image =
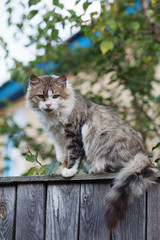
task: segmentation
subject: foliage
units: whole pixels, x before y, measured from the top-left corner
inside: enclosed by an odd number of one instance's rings
[[[20,128],[15,122],[12,116],[8,117],[3,114],[2,116],[0,113],[0,135],[7,135],[8,138],[11,139],[14,144],[14,146],[20,149],[22,149],[22,154],[26,159],[26,161],[33,163],[37,163],[36,166],[29,169],[27,173],[23,174],[26,175],[32,174],[41,175],[49,175],[53,173],[59,166],[59,163],[57,163],[54,152],[53,151],[53,145],[44,142],[43,138],[42,136],[41,141],[37,142],[36,139],[41,137],[42,132],[43,132],[41,128],[36,129],[36,133],[32,136],[28,133],[28,129],[32,129],[32,125],[28,124],[26,128],[24,129]],[[48,165],[44,163],[44,162],[47,158],[50,162],[51,163]],[[1,146],[6,144],[1,142]],[[32,153],[30,149],[33,149],[31,150],[35,153]],[[7,169],[3,169],[1,170],[5,170]]]
[[[50,5],[43,4],[38,0],[29,0],[27,8],[30,10],[26,11],[26,3],[20,0],[16,7],[20,6],[22,10],[21,18],[18,23],[14,21],[14,15],[16,11],[11,1],[7,0],[6,5],[9,16],[8,19],[8,25],[17,27],[17,36],[25,35],[28,39],[27,48],[34,45],[37,53],[34,60],[25,65],[14,58],[14,65],[11,71],[11,76],[19,81],[24,81],[30,76],[31,72],[35,74],[45,74],[49,65],[51,71],[55,74],[72,71],[76,76],[81,71],[88,73],[86,74],[96,73],[96,78],[90,82],[90,89],[86,96],[101,104],[112,104],[122,115],[125,119],[133,124],[135,129],[141,133],[145,143],[147,137],[160,136],[158,117],[160,110],[160,96],[153,95],[153,88],[154,84],[159,84],[159,80],[155,76],[155,68],[160,59],[160,9],[158,0],[147,1],[147,0],[136,1],[126,0],[115,0],[111,3],[105,0],[98,1],[100,5],[100,14],[96,11],[91,13],[89,21],[84,18],[85,14],[96,1],[88,0],[84,2],[81,0],[75,0],[75,7],[82,5],[83,13],[79,14],[79,12],[72,9],[64,9],[64,2],[57,0],[50,1]],[[71,31],[76,27],[80,30],[81,35],[90,39],[91,43],[88,48],[82,48],[75,42],[74,47],[70,48],[69,41],[63,41],[60,37],[60,29],[65,29],[69,23]],[[115,87],[122,86],[121,95],[126,90],[130,92],[131,99],[129,108],[125,106],[113,97],[109,85],[117,83]],[[93,93],[92,89],[97,82],[108,73],[113,73],[108,86],[103,86],[97,95]],[[109,91],[110,97],[103,98],[102,91]],[[0,37],[0,41],[5,44],[6,54],[7,58],[9,53],[5,42]],[[10,128],[2,131],[9,135]],[[28,26],[30,29],[30,34],[25,33]],[[38,65],[43,62],[43,68],[37,68]],[[82,84],[82,79],[80,83],[77,77],[76,84]],[[88,81],[86,76],[83,82]],[[54,68],[51,63],[55,63]]]

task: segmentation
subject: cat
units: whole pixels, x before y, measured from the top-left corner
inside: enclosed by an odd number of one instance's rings
[[[55,148],[57,160],[65,165],[61,173],[63,177],[68,178],[76,174],[83,158],[89,164],[90,168],[89,173],[96,173],[108,171],[118,172],[110,192],[105,198],[105,218],[108,229],[113,232],[119,222],[123,217],[129,203],[139,196],[150,186],[154,183],[158,182],[160,174],[157,169],[153,167],[152,163],[148,157],[141,138],[134,129],[109,107],[96,104],[84,98],[74,90],[64,74],[60,76],[50,76],[46,75],[40,76],[31,75],[26,97],[27,101],[27,106],[35,112],[43,128],[53,141]]]

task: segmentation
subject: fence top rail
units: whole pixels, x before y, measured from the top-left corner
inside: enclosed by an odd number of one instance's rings
[[[115,178],[116,174],[114,173],[102,173],[100,174],[78,174],[70,178],[64,178],[61,176],[60,175],[48,176],[42,175],[44,176],[25,176],[7,177],[0,177],[0,184],[5,184],[18,183],[22,183],[41,182],[48,182],[52,183],[57,182],[71,182],[86,182],[103,181],[105,180],[109,182],[111,180]]]

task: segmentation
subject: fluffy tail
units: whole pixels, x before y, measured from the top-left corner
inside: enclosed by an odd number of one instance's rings
[[[119,173],[116,178],[113,186],[109,194],[106,196],[105,201],[105,218],[106,224],[108,228],[111,232],[113,232],[117,226],[119,222],[123,217],[127,209],[129,203],[139,196],[154,183],[159,182],[160,173],[157,169],[153,168],[152,167],[150,161],[147,156],[141,153],[139,153],[134,157],[135,158],[126,165]]]

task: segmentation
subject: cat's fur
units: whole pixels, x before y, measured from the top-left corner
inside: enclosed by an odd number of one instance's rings
[[[85,159],[90,166],[90,173],[96,173],[106,171],[114,171],[118,172],[112,188],[109,194],[105,199],[105,217],[108,228],[112,231],[115,229],[119,221],[123,216],[127,208],[128,203],[141,194],[153,183],[158,182],[159,172],[154,168],[152,168],[152,164],[148,158],[140,136],[134,131],[132,127],[122,120],[118,114],[114,112],[108,107],[98,105],[88,100],[84,99],[81,95],[74,91],[71,85],[67,80],[64,74],[59,77],[46,75],[38,77],[34,75],[31,76],[27,94],[27,104],[36,114],[44,129],[52,139],[55,147],[57,160],[63,163],[67,161],[67,165],[62,171],[62,177],[72,177],[77,171],[82,159]]]

